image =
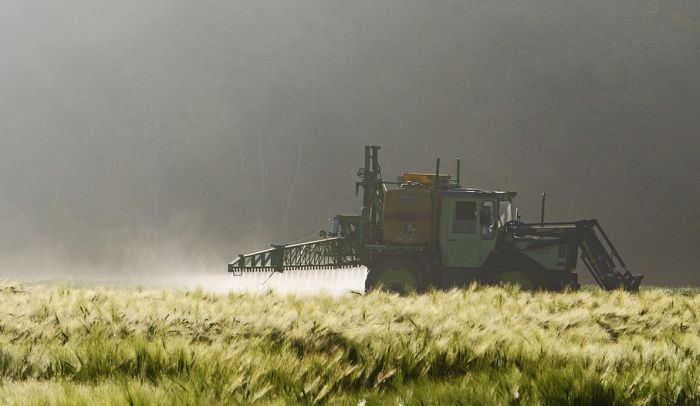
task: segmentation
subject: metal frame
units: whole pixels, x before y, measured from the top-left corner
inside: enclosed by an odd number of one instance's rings
[[[240,256],[228,265],[228,271],[236,274],[253,271],[275,271],[280,272],[291,269],[325,269],[358,266],[360,262],[356,249],[343,238],[337,237],[290,245],[273,245],[270,249]]]

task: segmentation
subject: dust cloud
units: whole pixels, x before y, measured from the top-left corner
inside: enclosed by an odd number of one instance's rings
[[[226,273],[226,265],[236,254],[313,235],[336,213],[357,213],[360,202],[354,195],[354,183],[364,144],[379,144],[386,179],[408,170],[432,170],[435,156],[446,162],[461,156],[465,185],[519,191],[518,206],[526,221],[538,219],[539,193],[548,192],[548,220],[599,219],[634,273],[646,273],[645,284],[700,285],[700,139],[700,5],[697,1],[637,2],[531,0],[519,1],[253,1],[53,2],[17,0],[0,4],[0,84],[0,277],[109,278],[196,278]]]

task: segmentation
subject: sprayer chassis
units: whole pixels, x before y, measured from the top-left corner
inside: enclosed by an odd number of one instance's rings
[[[322,231],[320,240],[290,245],[273,245],[266,250],[240,256],[229,264],[228,271],[237,274],[254,271],[282,272],[291,269],[328,269],[364,266],[368,268],[367,289],[383,286],[399,292],[411,289],[420,291],[430,287],[449,288],[476,282],[487,284],[516,283],[527,289],[559,290],[579,287],[576,267],[579,256],[600,286],[608,290],[621,288],[632,291],[638,290],[642,276],[631,274],[617,251],[596,220],[555,223],[544,223],[544,199],[542,207],[542,221],[535,225],[511,219],[511,208],[516,192],[494,191],[460,187],[458,159],[456,180],[439,172],[440,162],[438,158],[435,174],[406,173],[396,182],[383,181],[378,160],[378,146],[365,146],[365,165],[357,171],[360,181],[356,182],[356,195],[362,188],[363,204],[359,215],[340,215],[333,217],[330,231]],[[389,186],[407,192],[405,200],[414,195],[409,190],[429,191],[429,208],[421,220],[419,214],[398,208],[385,207],[385,197]],[[388,243],[385,238],[387,219],[393,220],[392,239],[398,226],[406,226],[406,243]],[[410,237],[418,234],[426,236],[422,241],[411,241]],[[418,227],[430,227],[421,234],[415,232]]]

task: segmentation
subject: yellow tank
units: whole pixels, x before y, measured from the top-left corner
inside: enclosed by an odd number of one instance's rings
[[[403,173],[402,178],[403,182],[414,182],[425,185],[434,185],[435,174],[421,173]],[[451,175],[439,174],[439,183],[444,184],[448,183]]]
[[[408,244],[413,245],[426,243],[430,241],[432,226],[432,219],[431,208],[432,204],[430,191],[423,189],[391,189],[385,192],[384,203],[383,234],[385,243],[396,244]]]

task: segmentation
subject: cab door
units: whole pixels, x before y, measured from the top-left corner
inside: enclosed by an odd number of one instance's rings
[[[441,233],[444,264],[449,267],[477,267],[481,264],[480,255],[480,249],[481,231],[478,220],[479,201],[465,198],[443,199]]]
[[[480,260],[479,265],[481,265],[491,253],[495,249],[495,245],[498,228],[496,213],[496,201],[486,200],[480,202],[479,207],[479,222],[478,227],[480,235],[480,243],[479,252]]]

